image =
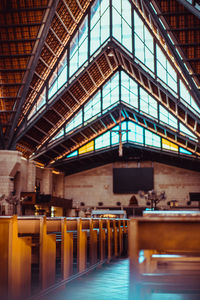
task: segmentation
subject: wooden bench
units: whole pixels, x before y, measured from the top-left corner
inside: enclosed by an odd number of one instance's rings
[[[165,292],[169,290],[170,292],[191,291],[196,291],[200,290],[199,284],[200,274],[194,270],[188,270],[185,273],[179,270],[176,272],[168,272],[168,270],[164,273],[153,272],[152,268],[141,268],[139,261],[139,254],[141,250],[143,250],[150,254],[148,258],[150,262],[153,261],[152,254],[155,250],[158,253],[163,253],[167,252],[172,254],[181,254],[186,256],[186,261],[192,258],[199,262],[200,250],[200,217],[180,217],[149,217],[131,219],[129,227],[129,246],[130,268],[130,282],[129,299],[145,299],[147,293],[157,290]],[[173,260],[175,261],[175,256]]]

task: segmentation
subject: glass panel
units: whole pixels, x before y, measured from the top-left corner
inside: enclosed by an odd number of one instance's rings
[[[66,156],[68,158],[73,157],[78,155],[78,151],[77,150],[73,152]]]
[[[180,131],[189,136],[190,137],[191,137],[195,140],[197,140],[197,137],[184,125],[180,122],[180,126],[179,127]]]
[[[103,110],[109,107],[113,104],[119,101],[119,72],[117,72],[103,87],[102,93],[103,97]]]
[[[161,140],[160,136],[157,135],[146,129],[145,130],[145,143],[146,145],[160,148],[161,146]]]
[[[27,118],[29,120],[37,111],[36,105],[34,105],[34,106],[29,114]]]
[[[51,140],[54,140],[60,138],[62,136],[64,136],[64,129],[63,129]]]
[[[101,20],[100,21],[101,23],[100,30],[101,28],[100,37],[101,44],[103,44],[105,40],[109,37],[110,33],[110,22],[109,9],[107,9],[105,13],[102,16]]]
[[[127,24],[127,22],[122,19],[122,45],[126,47],[131,53],[132,51],[132,31],[131,27]],[[130,10],[130,14],[131,16],[131,12]]]
[[[46,88],[44,88],[44,89],[38,100],[36,104],[36,110],[38,111],[42,106],[46,104]]]
[[[167,58],[164,53],[158,45],[156,45],[156,51],[157,55],[156,59],[157,69],[157,76],[174,91],[177,93],[177,75],[175,70],[172,66]]]
[[[100,113],[101,109],[101,102],[100,100],[101,94],[99,90],[96,95],[84,106],[84,121],[86,121],[94,116],[99,113]]]
[[[59,90],[61,86],[62,87],[64,84],[65,83],[67,82],[67,65],[62,71],[59,76],[58,79],[58,88]]]
[[[82,154],[93,151],[94,149],[94,140],[92,140],[92,141],[83,146],[84,147],[79,148],[78,153],[81,154]]]
[[[122,30],[121,17],[119,13],[114,9],[112,10],[113,18],[113,35],[121,44],[122,42]]]
[[[134,122],[128,121],[128,141],[133,142],[139,143],[143,144],[144,142],[144,131],[142,127],[133,123]]]
[[[191,155],[193,154],[189,151],[181,147],[179,147],[180,154],[181,153]]]
[[[46,89],[45,87],[42,93],[39,97],[39,99],[38,99],[36,104],[33,107],[27,118],[28,121],[33,115],[37,113],[38,110],[46,104]]]
[[[101,0],[97,0],[93,5],[91,8],[91,30],[90,35],[91,39],[90,44],[90,51],[91,55],[109,36],[110,30],[110,25],[109,6],[109,2],[105,0],[99,1]]]
[[[110,131],[109,131],[105,133],[95,139],[95,148],[96,150],[102,148],[109,146],[110,146]]]
[[[92,6],[91,9],[91,27],[92,29],[97,22],[98,22],[105,11],[109,6],[109,1],[105,0],[96,0]]]
[[[142,88],[140,88],[140,110],[153,117],[157,119],[158,118],[157,101],[153,98]]]
[[[58,88],[57,80],[56,80],[49,89],[48,93],[48,97],[49,99],[57,92]]]
[[[138,14],[134,10],[134,34],[135,52],[135,56],[147,67],[152,71],[154,72],[154,44],[153,37],[147,27],[146,27],[141,19]]]
[[[98,22],[93,28],[91,31],[90,35],[91,37],[90,50],[91,48],[90,52],[91,54],[101,45],[101,41],[100,36],[101,36],[100,32],[101,32],[100,22]]]
[[[144,43],[141,40],[136,34],[135,36],[135,45],[138,45],[136,46],[135,47],[135,55],[140,61],[144,63],[145,59]]]
[[[168,124],[168,125],[177,129],[178,127],[178,122],[176,118],[162,106],[160,104],[159,107],[159,117],[161,122]]]
[[[112,4],[113,5],[112,10],[113,33],[113,36],[124,46],[131,52],[132,52],[132,40],[131,11],[131,5],[129,1],[127,0],[123,0],[123,5],[121,0],[118,1],[113,1]]]
[[[65,129],[66,133],[70,132],[72,130],[82,124],[83,119],[81,118],[83,118],[83,114],[82,109],[81,111],[77,113],[73,119],[66,125]]]
[[[184,83],[183,83],[181,79],[179,82],[180,82],[180,96],[182,101],[183,99],[184,105],[185,103],[187,107],[189,104],[189,107],[195,110],[200,113],[200,109],[198,105],[196,103],[194,99],[190,94]]]
[[[49,82],[48,98],[50,99],[67,81],[67,53],[66,51],[63,57],[59,63],[53,74],[50,79]]]
[[[88,56],[88,17],[87,15],[85,19],[79,28],[78,31],[74,37],[70,44],[70,77],[74,74],[81,65],[87,60]]]
[[[121,71],[121,101],[125,102],[132,106],[136,108],[138,108],[138,86],[136,82],[131,78],[123,71]]]
[[[115,126],[111,131],[111,145],[118,144],[119,144],[119,125]],[[121,125],[121,130],[125,131],[124,132],[122,132],[122,142],[125,142],[127,140],[127,136],[125,130],[128,128],[126,128],[127,126],[126,122],[122,122]]]
[[[178,152],[178,146],[175,144],[163,138],[162,139],[162,147],[163,149],[170,150]]]

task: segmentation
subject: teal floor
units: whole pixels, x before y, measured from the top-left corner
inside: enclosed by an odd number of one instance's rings
[[[50,300],[128,300],[129,280],[129,263],[128,259],[123,259],[109,264],[105,264],[101,267],[100,267],[86,275],[83,276],[67,284],[65,289],[53,296],[47,298]],[[200,295],[176,294],[160,294],[152,294],[145,298],[145,300],[200,300]]]

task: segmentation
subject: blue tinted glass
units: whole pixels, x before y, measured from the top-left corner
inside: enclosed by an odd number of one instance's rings
[[[181,147],[179,147],[180,154],[181,153],[191,155],[193,154],[189,151]]]
[[[64,134],[64,129],[62,129],[52,140],[58,139],[59,138],[63,136]]]
[[[78,155],[78,151],[77,150],[73,152],[66,156],[68,158],[73,157]]]

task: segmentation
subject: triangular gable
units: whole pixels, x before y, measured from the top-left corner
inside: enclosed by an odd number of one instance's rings
[[[90,13],[86,15],[79,28],[68,45],[64,54],[55,70],[52,71],[52,75],[49,80],[48,85],[48,97],[47,101],[53,97],[65,83],[72,79],[83,65],[87,64],[95,52],[99,50],[106,41],[111,39],[115,40],[128,50],[131,57],[146,71],[156,78],[158,82],[168,89],[176,98],[181,98],[184,104],[193,110],[200,111],[199,107],[191,95],[189,85],[182,76],[181,70],[178,69],[178,65],[173,66],[175,59],[167,48],[162,43],[158,44],[157,34],[149,27],[144,22],[134,5],[127,0],[119,1],[111,1],[112,5],[111,8],[108,0],[96,0],[90,9]]]
[[[186,135],[190,139],[197,141],[196,135],[190,130],[178,119],[171,113],[161,104],[147,92],[144,88],[139,86],[128,74],[123,71],[115,73],[106,84],[104,84],[101,88],[74,116],[70,121],[66,123],[65,127],[61,130],[57,137],[60,137],[65,134],[68,135],[79,128],[80,128],[86,124],[120,103],[124,103],[128,105],[138,112],[146,115],[154,121],[155,120],[159,123],[174,130],[178,133],[179,131],[182,135]]]
[[[48,83],[48,91],[44,94],[49,96],[47,101],[54,101],[54,95],[59,96],[59,90],[63,85],[76,79],[79,73],[81,68],[86,67],[96,54],[96,51],[100,51],[101,44],[109,40],[116,40],[122,49],[126,48],[127,55],[151,76],[157,84],[162,86],[171,93],[177,102],[180,100],[188,109],[197,114],[199,109],[188,88],[177,65],[173,65],[174,58],[170,54],[155,37],[155,33],[147,25],[139,14],[128,0],[124,0],[122,5],[122,1],[113,1],[99,0],[94,2],[88,15],[86,15],[74,37],[72,39],[61,62],[57,67]],[[100,115],[120,103],[125,103],[141,114],[147,116],[151,119],[171,129],[175,132],[179,132],[183,135],[187,135],[189,139],[197,140],[195,133],[185,126],[183,118],[178,118],[170,112],[169,104],[164,106],[152,95],[150,90],[145,85],[141,85],[123,71],[118,71],[101,87],[97,86],[97,92],[92,98],[88,97],[87,103],[77,106],[73,116],[71,115],[64,125],[60,132],[52,141],[63,135],[67,135],[88,123],[94,118]],[[112,50],[107,54],[112,56]],[[109,6],[111,2],[113,7]],[[94,47],[95,39],[97,41]]]

